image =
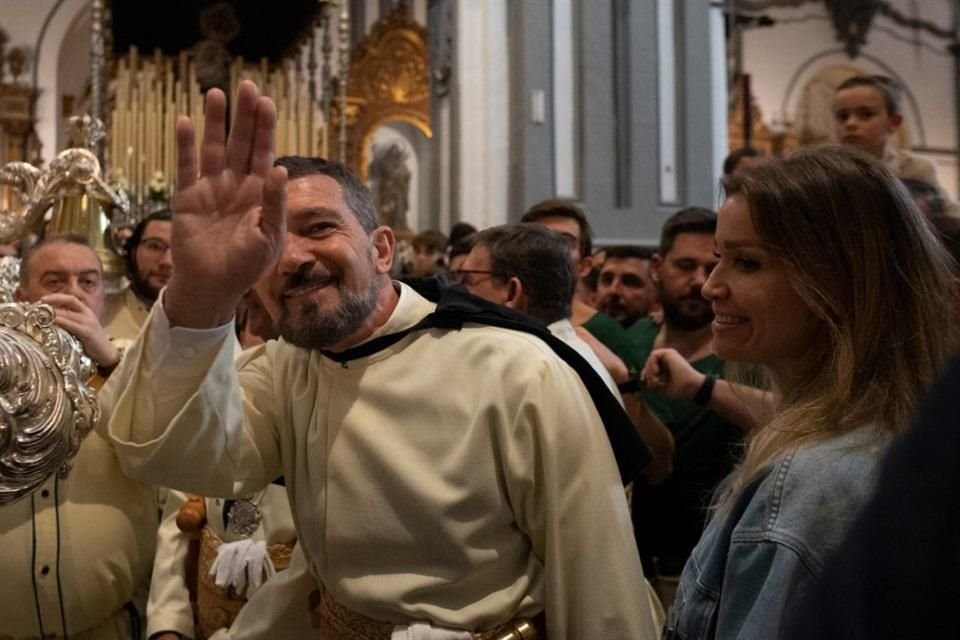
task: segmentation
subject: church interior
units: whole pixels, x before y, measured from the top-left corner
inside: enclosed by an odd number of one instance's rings
[[[781,637],[926,637],[952,634],[942,612],[918,617],[958,591],[942,574],[956,563],[960,518],[911,530],[889,517],[891,507],[927,521],[934,501],[954,502],[960,442],[941,422],[957,415],[948,364],[960,318],[960,0],[0,0],[0,638],[318,638],[497,640]],[[318,172],[342,186],[343,198],[370,239],[372,279],[393,277],[402,310],[412,298],[443,306],[448,285],[509,309],[488,331],[519,330],[568,342],[598,374],[591,383],[566,373],[532,404],[562,422],[586,414],[611,445],[596,455],[593,439],[558,441],[584,454],[555,456],[549,435],[493,425],[477,459],[499,466],[487,485],[455,475],[473,463],[430,440],[394,441],[398,454],[423,446],[417,465],[442,467],[429,491],[387,464],[379,485],[355,476],[387,444],[372,445],[357,414],[388,392],[331,381],[356,403],[323,399],[323,383],[302,403],[338,411],[355,466],[340,468],[328,496],[280,429],[264,440],[224,427],[224,437],[190,438],[185,420],[213,421],[209,414],[274,415],[245,395],[243,404],[203,385],[244,388],[225,346],[212,351],[213,303],[207,316],[183,312],[185,280],[176,280],[178,194],[218,184],[203,151],[199,171],[185,175],[182,115],[191,118],[190,135],[216,146],[228,165],[255,175],[257,146],[245,132],[268,127],[285,185],[307,184]],[[301,393],[301,381],[353,375],[353,342],[389,295],[375,288],[345,295],[357,265],[331,253],[321,276],[285,265],[302,239],[289,219],[286,246],[272,256],[286,278],[238,291],[227,324],[236,330],[237,371],[263,357],[286,367],[263,375]],[[492,371],[490,386],[512,396],[519,355],[508,364],[491,337],[484,358],[462,386],[475,345],[464,336],[447,385],[474,388]],[[295,323],[294,302],[340,277],[340,324],[322,325],[340,338],[326,342]],[[30,260],[58,263],[92,249],[96,282],[48,287]],[[223,462],[236,476],[184,472],[183,486],[163,483],[168,452],[179,448]],[[181,344],[182,354],[208,353],[168,402],[155,385],[174,380],[157,353]],[[419,405],[406,419],[461,416],[462,407],[397,383]],[[302,377],[268,346],[256,357],[240,347],[281,343],[312,356]],[[566,560],[578,554],[626,576],[583,595],[603,579]],[[391,557],[344,568],[323,554],[337,549]],[[556,514],[572,501],[592,506],[615,534],[584,535],[593,516],[591,508]],[[404,404],[373,403],[367,421],[404,421]],[[439,512],[434,560],[415,536]],[[279,178],[262,167],[261,229],[269,223],[269,189]],[[198,226],[212,255],[239,246]],[[371,505],[391,518],[359,515],[361,488],[378,492]],[[361,532],[355,540],[333,523],[337,503]],[[505,558],[521,547],[533,555],[514,577]],[[440,279],[440,303],[406,280]],[[877,429],[862,456],[841,447]],[[420,504],[426,522],[409,524],[402,508]],[[355,198],[368,198],[376,219],[367,227]],[[168,417],[173,435],[136,424]],[[217,397],[224,410],[202,411],[196,400]],[[893,553],[884,573],[868,553]],[[786,220],[760,223],[762,204]],[[424,379],[444,383],[442,371],[425,366]],[[466,586],[490,588],[483,597],[463,596]],[[583,473],[578,489],[560,461]],[[244,162],[230,164],[238,146],[248,145]],[[560,232],[535,237],[531,222]],[[299,410],[275,411],[298,426]],[[936,433],[939,456],[923,446]]]
[[[860,73],[879,73],[896,79],[904,91],[904,121],[895,144],[933,161],[946,192],[957,197],[957,116],[951,3],[878,2],[830,3],[786,0],[613,2],[601,12],[584,2],[430,1],[286,2],[268,9],[260,2],[182,2],[157,8],[76,0],[3,1],[3,66],[2,162],[25,160],[41,166],[69,146],[68,118],[89,113],[105,122],[107,139],[100,156],[108,180],[122,180],[139,207],[150,197],[150,183],[172,187],[170,123],[177,113],[197,114],[203,91],[216,85],[231,93],[239,77],[257,78],[285,114],[281,153],[297,150],[344,160],[401,211],[393,226],[444,232],[461,220],[480,228],[517,220],[528,205],[548,197],[571,198],[587,207],[600,245],[624,241],[652,244],[666,215],[684,205],[714,206],[724,156],[740,146],[754,146],[775,155],[832,139],[829,94],[844,78]]]

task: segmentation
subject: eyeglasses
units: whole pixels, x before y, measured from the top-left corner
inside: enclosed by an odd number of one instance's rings
[[[148,253],[158,256],[162,256],[166,251],[170,249],[170,245],[158,239],[149,238],[144,240],[140,243],[139,247],[144,249]]]
[[[477,284],[484,279],[477,279],[470,277],[476,275],[487,275],[488,279],[493,277],[493,272],[489,270],[465,270],[461,269],[451,271],[451,278],[456,282],[463,285],[468,288]]]

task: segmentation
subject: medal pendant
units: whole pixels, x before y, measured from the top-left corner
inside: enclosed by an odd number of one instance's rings
[[[239,499],[232,505],[228,514],[228,530],[232,533],[246,538],[252,536],[259,526],[262,519],[262,515],[257,505],[250,499]]]

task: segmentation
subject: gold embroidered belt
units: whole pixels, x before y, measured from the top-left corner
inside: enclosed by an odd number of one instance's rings
[[[311,596],[311,607],[314,613],[313,619],[314,625],[320,629],[323,640],[390,640],[395,624],[376,620],[351,610],[337,602],[325,591],[315,591]],[[531,618],[517,618],[490,631],[476,632],[472,634],[474,640],[546,640],[545,621],[543,613]]]

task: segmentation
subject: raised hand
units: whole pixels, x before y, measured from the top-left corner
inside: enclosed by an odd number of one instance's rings
[[[164,295],[164,308],[173,325],[200,328],[218,326],[230,320],[241,297],[279,257],[285,238],[287,170],[273,166],[276,123],[276,111],[271,99],[261,96],[254,82],[244,81],[239,86],[236,112],[229,138],[225,139],[226,99],[219,89],[207,92],[199,175],[196,164],[194,127],[189,118],[179,117],[177,124],[177,191],[174,198],[172,234],[172,254],[175,270]]]
[[[53,307],[55,311],[55,323],[60,327],[75,336],[81,343],[86,353],[101,367],[111,367],[117,364],[121,357],[120,351],[111,341],[94,312],[75,296],[63,293],[52,293],[43,296],[40,301]]]

